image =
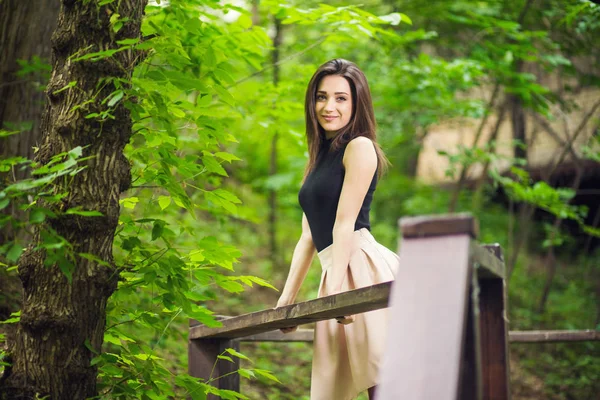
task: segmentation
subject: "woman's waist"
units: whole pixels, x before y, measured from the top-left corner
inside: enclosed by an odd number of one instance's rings
[[[376,241],[369,230],[365,227],[353,231],[350,252],[351,257],[356,250],[362,248],[366,244],[372,244],[376,243]],[[318,257],[322,267],[325,271],[333,262],[333,243],[326,247],[322,250],[318,252]]]

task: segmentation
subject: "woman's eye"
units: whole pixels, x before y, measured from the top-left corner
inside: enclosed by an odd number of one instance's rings
[[[346,98],[344,97],[338,97],[337,100],[340,101],[346,101]]]
[[[325,100],[325,96],[323,95],[317,95],[316,99],[319,100]]]

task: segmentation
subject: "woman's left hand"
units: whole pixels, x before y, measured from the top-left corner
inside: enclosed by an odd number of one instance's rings
[[[337,317],[335,318],[339,324],[346,325],[353,323],[355,319],[353,315],[349,315],[347,316],[343,316]],[[336,289],[338,290],[333,290],[331,293],[327,294],[331,296],[344,292],[340,289]]]
[[[336,317],[336,319],[339,324],[346,325],[353,323],[355,318],[354,319],[354,315],[348,315],[350,316]]]

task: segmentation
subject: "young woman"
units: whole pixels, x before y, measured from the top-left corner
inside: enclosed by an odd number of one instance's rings
[[[375,121],[371,97],[366,78],[356,65],[343,59],[336,59],[323,64],[314,74],[307,88],[305,103],[306,133],[308,143],[309,157],[304,183],[299,193],[299,201],[304,212],[302,220],[302,234],[294,250],[289,275],[277,305],[279,307],[292,304],[305,277],[316,250],[323,269],[318,296],[321,297],[393,280],[398,266],[398,256],[377,242],[370,233],[369,211],[378,178],[387,166],[387,160],[376,142]],[[351,400],[364,390],[369,390],[369,398],[373,399],[379,366],[384,348],[386,325],[386,309],[316,323],[311,384],[311,400]],[[296,327],[281,329],[285,333],[294,331]]]

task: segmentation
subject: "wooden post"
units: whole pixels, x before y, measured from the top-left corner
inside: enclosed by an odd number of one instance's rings
[[[487,400],[510,400],[509,377],[509,360],[508,341],[506,317],[507,309],[505,280],[498,278],[481,278],[479,284],[481,289],[480,296],[480,316],[479,321],[482,351],[482,364],[483,398]],[[501,249],[499,245],[484,246],[495,255],[500,261],[504,262]]]
[[[482,400],[482,377],[480,336],[479,327],[479,286],[476,274],[472,274],[469,300],[464,345],[463,364],[459,399],[464,400]]]
[[[210,339],[188,339],[188,373],[192,376],[202,378],[206,383],[211,379],[219,378],[210,384],[220,389],[225,389],[239,392],[240,384],[239,374],[236,372],[239,368],[239,358],[231,356],[232,362],[218,358],[218,356],[224,353],[227,348],[231,348],[239,352],[239,341],[222,338],[212,338]],[[220,397],[209,395],[208,400],[216,400]],[[189,326],[193,326],[198,322],[191,320]]]
[[[472,270],[470,259],[470,241],[477,233],[477,223],[471,215],[460,215],[408,218],[402,218],[400,223],[404,239],[400,251],[400,268],[392,288],[390,304],[387,346],[380,374],[380,386],[378,390],[378,400],[410,399],[415,400],[456,400],[460,398],[461,375],[464,359],[464,348]]]

